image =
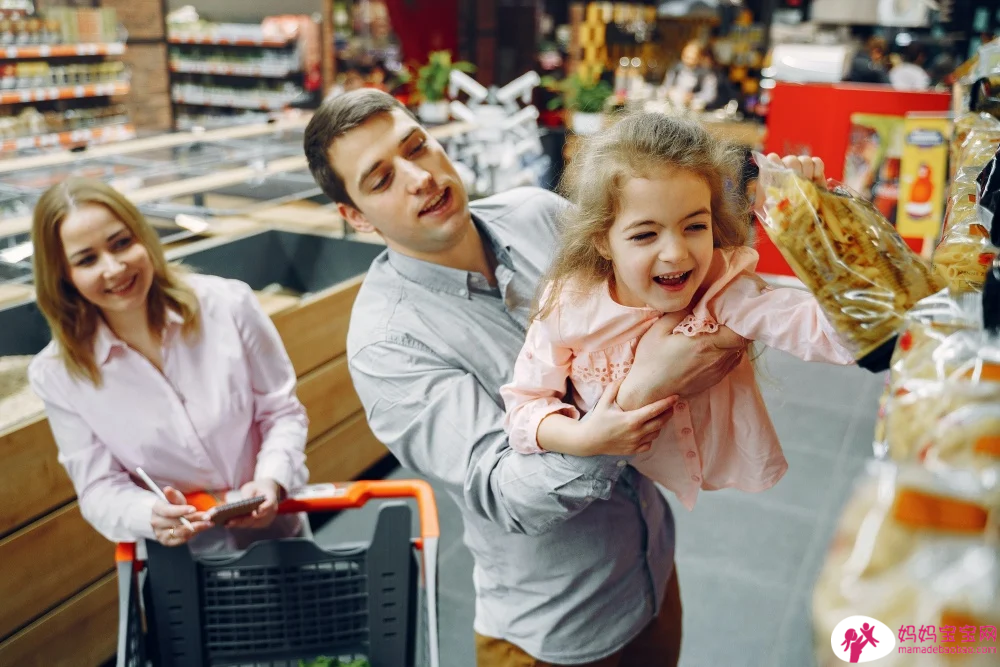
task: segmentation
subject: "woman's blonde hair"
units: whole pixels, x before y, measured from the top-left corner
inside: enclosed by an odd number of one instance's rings
[[[167,263],[158,235],[140,212],[125,196],[101,181],[81,178],[70,178],[44,192],[34,210],[31,236],[34,249],[34,275],[37,305],[47,320],[64,362],[71,375],[91,381],[96,387],[101,385],[101,375],[94,357],[94,338],[101,315],[100,310],[81,295],[71,281],[60,231],[63,221],[73,210],[86,205],[103,206],[124,223],[148,252],[154,269],[154,279],[147,298],[147,313],[150,329],[158,334],[165,325],[167,308],[176,311],[183,318],[182,333],[189,337],[197,335],[201,327],[196,293],[182,279],[184,268]]]
[[[745,194],[740,188],[743,153],[739,148],[713,138],[699,123],[658,113],[643,112],[627,115],[611,127],[582,141],[560,184],[560,191],[571,203],[562,216],[560,247],[541,285],[542,291],[536,301],[534,317],[543,318],[552,310],[569,278],[585,290],[613,278],[613,262],[602,254],[607,245],[608,234],[621,208],[622,191],[627,179],[647,176],[663,167],[690,172],[703,179],[710,188],[714,247],[722,248],[746,245],[749,234],[749,212]]]

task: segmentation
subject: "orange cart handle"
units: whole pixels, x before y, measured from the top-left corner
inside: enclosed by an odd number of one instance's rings
[[[417,542],[417,547],[422,548],[424,539],[440,537],[440,530],[437,509],[433,489],[425,480],[376,480],[308,485],[279,504],[278,513],[287,513],[329,511],[360,508],[373,498],[399,498],[412,497],[416,499],[420,518],[421,537]],[[185,495],[188,504],[194,506],[197,511],[206,511],[225,502],[225,493],[193,492]],[[135,543],[118,543],[116,549],[116,562],[135,561]]]
[[[278,513],[316,512],[360,508],[373,498],[399,498],[412,497],[416,499],[420,518],[421,538],[439,537],[440,531],[436,503],[432,487],[424,480],[376,480],[336,483],[329,483],[308,485],[281,502],[278,509]],[[225,493],[215,493],[198,492],[186,494],[186,501],[200,511],[206,511],[224,502]]]

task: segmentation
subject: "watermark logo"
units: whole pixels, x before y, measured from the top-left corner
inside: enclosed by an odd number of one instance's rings
[[[831,638],[831,646],[835,655],[844,662],[853,663],[862,663],[871,662],[885,657],[894,651],[896,640],[895,634],[888,626],[873,618],[865,616],[851,616],[840,622],[833,631]]]

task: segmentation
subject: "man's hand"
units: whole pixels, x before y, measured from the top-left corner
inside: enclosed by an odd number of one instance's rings
[[[700,393],[718,383],[737,366],[746,350],[747,341],[724,326],[713,334],[702,334],[692,337],[681,334],[673,335],[672,331],[658,321],[640,340],[631,370],[619,390],[617,404],[625,410],[633,410],[672,395],[689,396]]]

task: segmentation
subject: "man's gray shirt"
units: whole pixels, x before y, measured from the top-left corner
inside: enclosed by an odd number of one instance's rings
[[[557,217],[567,202],[553,193],[535,188],[519,188],[470,204],[474,222],[497,256],[496,289],[489,286],[484,276],[420,261],[389,250],[373,260],[353,307],[347,345],[350,373],[374,434],[406,466],[443,483],[461,508],[465,526],[464,540],[475,558],[476,632],[509,641],[542,661],[569,664],[588,662],[610,655],[631,640],[657,613],[673,566],[674,526],[668,505],[652,482],[636,473],[625,458],[564,456],[552,453],[522,455],[510,450],[503,426],[504,408],[498,389],[509,380],[524,338],[535,289],[557,246]]]

